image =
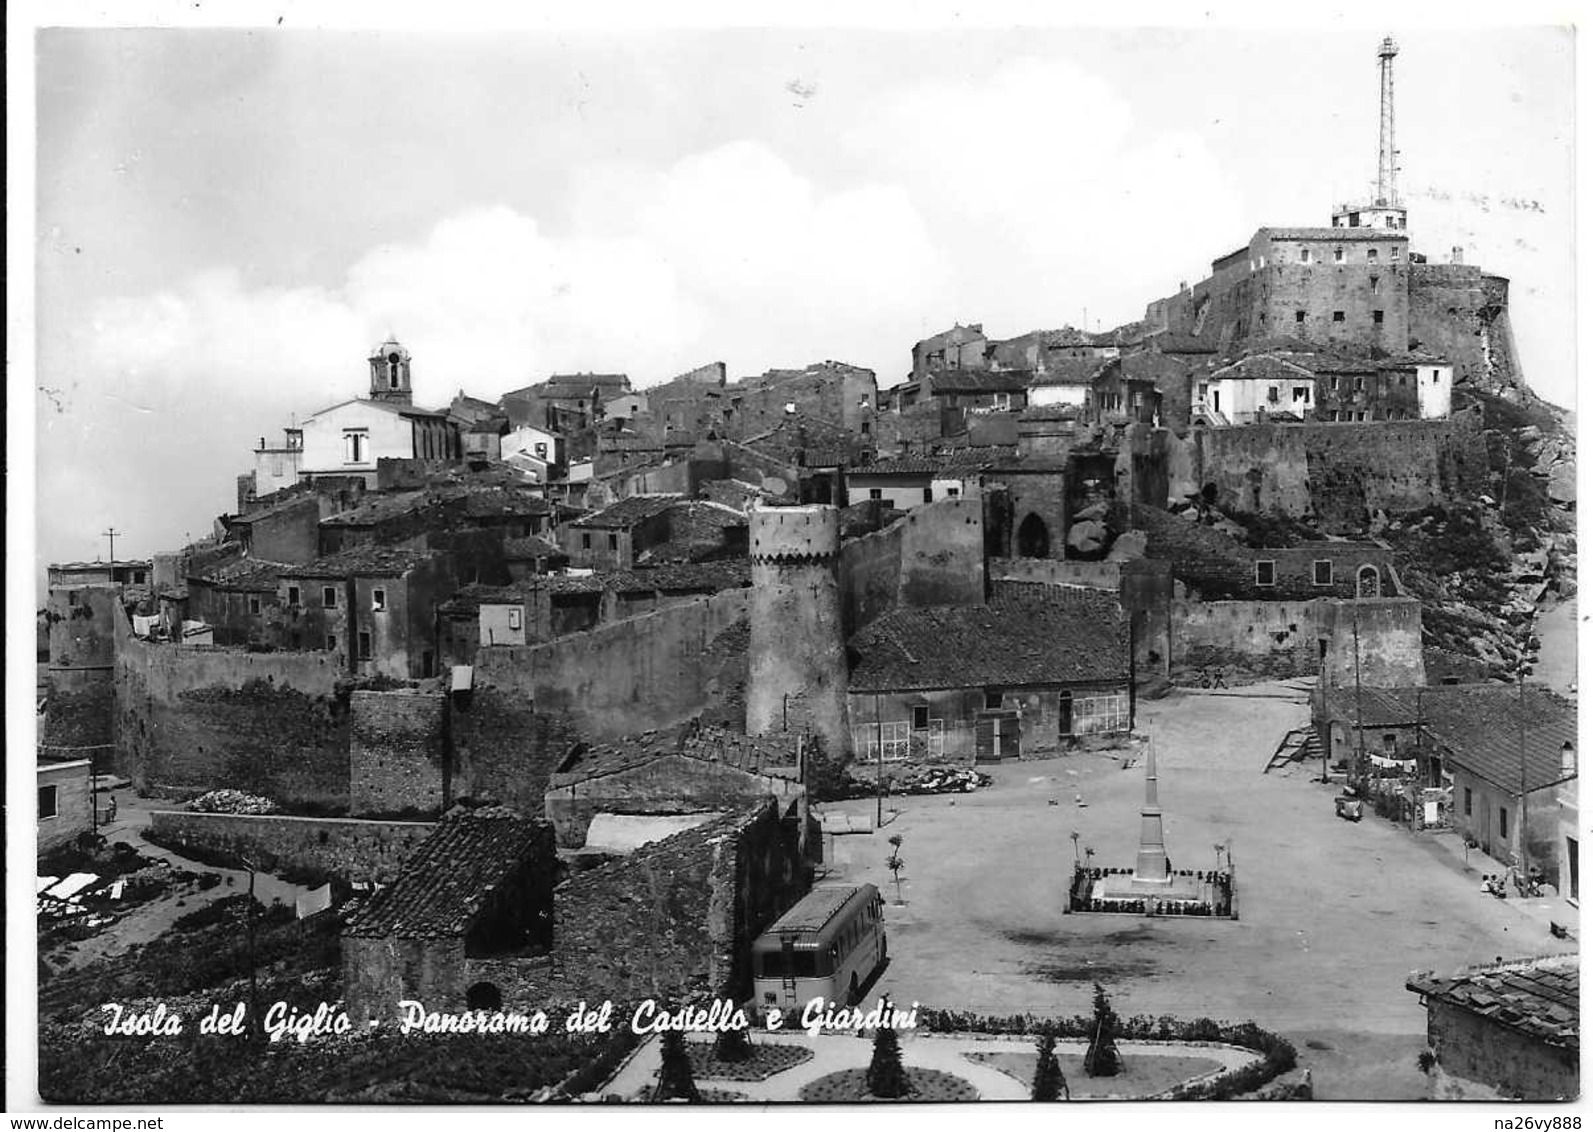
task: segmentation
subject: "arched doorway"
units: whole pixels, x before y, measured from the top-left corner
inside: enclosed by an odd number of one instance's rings
[[[502,1003],[501,993],[495,985],[489,982],[478,982],[468,989],[466,997],[466,1005],[469,1010],[496,1010],[501,1009]]]
[[[1049,558],[1049,531],[1044,521],[1037,515],[1031,512],[1024,518],[1017,531],[1017,552],[1019,557],[1034,558]]]
[[[1356,592],[1358,598],[1375,598],[1380,597],[1380,573],[1377,567],[1366,563],[1357,569],[1357,587]]]

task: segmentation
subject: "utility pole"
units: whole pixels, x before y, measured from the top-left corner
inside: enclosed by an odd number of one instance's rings
[[[1352,608],[1353,612],[1352,625],[1354,652],[1354,667],[1357,735],[1356,742],[1355,775],[1358,790],[1364,785],[1366,755],[1364,745],[1363,706],[1360,658],[1359,633],[1359,613],[1360,595],[1359,582],[1357,582],[1357,591]]]
[[[1520,770],[1520,788],[1517,836],[1520,845],[1521,881],[1526,882],[1530,869],[1528,850],[1527,823],[1527,763],[1526,740],[1526,708],[1524,696],[1524,685],[1526,666],[1524,661],[1518,664],[1518,743]]]
[[[250,1036],[257,1041],[261,1033],[257,979],[256,942],[256,910],[255,889],[257,866],[250,858],[241,858],[242,862],[249,872],[249,880],[246,927],[246,933],[249,973]]]
[[[109,538],[109,564],[108,568],[110,573],[109,580],[115,582],[115,566],[114,541],[117,534],[122,533],[115,530],[114,527],[110,527],[102,534]]]
[[[876,816],[876,830],[883,825],[883,727],[881,697],[877,691],[875,700],[876,716],[877,746]]]

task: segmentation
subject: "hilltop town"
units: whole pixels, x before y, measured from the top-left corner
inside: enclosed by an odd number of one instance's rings
[[[995,328],[998,311],[900,347],[905,377],[823,359],[738,377],[720,360],[652,385],[619,373],[556,373],[507,391],[468,389],[433,409],[414,404],[412,379],[429,362],[393,335],[348,363],[349,383],[287,427],[267,421],[210,536],[146,558],[51,564],[40,628],[39,792],[41,1089],[47,1100],[480,1101],[652,1097],[662,1044],[625,1033],[548,1035],[529,1058],[508,1038],[364,1036],[347,1048],[104,1037],[101,1002],[340,1004],[359,1031],[410,999],[437,1011],[568,1013],[607,1002],[769,1006],[759,937],[838,884],[878,888],[889,954],[843,997],[921,1004],[931,1030],[1023,1033],[1020,1017],[1081,1019],[1093,984],[1111,992],[1127,1038],[1219,1040],[1254,1057],[1173,1077],[1146,1095],[1471,1096],[1575,1096],[1576,776],[1574,678],[1549,677],[1539,614],[1575,594],[1574,449],[1562,412],[1531,394],[1516,358],[1507,279],[1420,245],[1388,169],[1374,199],[1333,205],[1326,224],[1236,232],[1199,282],[1148,288],[1143,318],[1109,330]],[[733,1099],[827,1099],[741,1083],[700,1046],[692,1067]],[[1002,1077],[982,1053],[957,1063],[978,1096],[999,1097]]]

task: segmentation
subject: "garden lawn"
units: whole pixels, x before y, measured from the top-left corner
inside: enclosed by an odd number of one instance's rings
[[[979,1100],[977,1088],[963,1078],[936,1070],[909,1066],[904,1069],[912,1088],[908,1096],[897,1098],[879,1098],[869,1093],[866,1085],[867,1068],[856,1068],[830,1073],[801,1087],[798,1096],[801,1101],[809,1103],[844,1103],[867,1102],[892,1103],[916,1103]]]

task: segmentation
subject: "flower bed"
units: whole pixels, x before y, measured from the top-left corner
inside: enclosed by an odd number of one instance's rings
[[[1111,1078],[1091,1078],[1084,1072],[1082,1051],[1074,1055],[1059,1048],[1056,1052],[1072,1099],[1090,1099],[1110,1096],[1134,1098],[1150,1097],[1221,1069],[1223,1063],[1211,1058],[1170,1053],[1166,1055],[1129,1052],[1123,1053],[1123,1072]],[[964,1059],[999,1070],[1027,1086],[1033,1083],[1038,1057],[1034,1051],[964,1052]]]
[[[713,1043],[689,1043],[688,1050],[694,1077],[744,1082],[761,1081],[812,1059],[813,1050],[801,1045],[778,1043],[759,1043],[753,1045],[751,1054],[746,1060],[735,1062],[721,1060],[715,1057]]]
[[[231,789],[219,789],[204,794],[190,802],[190,808],[193,812],[244,815],[266,815],[278,812],[280,807],[270,799]]]
[[[867,1068],[856,1068],[830,1073],[803,1086],[799,1091],[799,1100],[809,1103],[845,1103],[866,1102],[895,1103],[922,1103],[979,1100],[978,1090],[965,1079],[941,1071],[908,1066],[905,1071],[910,1085],[910,1095],[899,1098],[879,1098],[869,1093],[866,1082]]]
[[[1120,1020],[1114,1036],[1120,1041],[1131,1040],[1203,1042],[1229,1044],[1261,1053],[1261,1059],[1212,1079],[1173,1089],[1166,1097],[1177,1100],[1229,1099],[1256,1090],[1296,1066],[1296,1051],[1288,1041],[1249,1022],[1234,1024],[1203,1018],[1193,1020],[1139,1015]],[[1043,1018],[1032,1015],[989,1016],[971,1012],[920,1008],[919,1029],[933,1033],[1037,1034],[1048,1031],[1058,1037],[1089,1039],[1094,1023],[1092,1017],[1084,1015],[1067,1018]]]

